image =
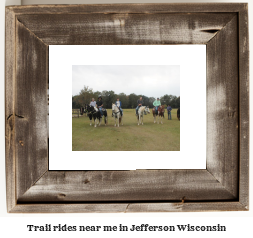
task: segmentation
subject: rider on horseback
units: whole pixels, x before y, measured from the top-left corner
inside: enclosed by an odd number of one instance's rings
[[[93,97],[91,103],[90,101],[90,106],[91,106],[95,107],[96,105],[96,100],[95,102]]]
[[[102,118],[103,116],[103,111],[102,110],[103,104],[101,95],[99,95],[98,100],[96,104],[98,109],[99,109],[101,116]]]
[[[121,107],[121,101],[119,101],[119,97],[118,96],[116,103],[115,103],[118,108],[119,108],[121,116],[123,115],[123,111]]]
[[[138,111],[140,106],[141,107],[143,103],[142,97],[139,97],[141,98],[137,100],[136,114],[137,117],[138,115]]]
[[[161,103],[159,98],[156,98],[158,99],[153,102],[153,106],[155,106],[155,109],[157,115],[158,113],[158,107],[161,106]]]

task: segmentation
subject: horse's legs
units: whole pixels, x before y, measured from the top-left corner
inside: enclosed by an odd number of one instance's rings
[[[121,122],[123,126],[123,116],[121,116]]]
[[[90,119],[90,127],[92,124],[92,119]]]
[[[98,119],[94,118],[94,125],[95,123],[94,127],[96,127],[97,120],[96,122],[96,120]]]
[[[115,125],[114,125],[116,128],[116,117],[114,116],[115,121]]]
[[[118,128],[119,126],[119,113],[117,116]]]
[[[161,124],[163,124],[162,120],[163,116],[161,114]]]
[[[107,123],[107,116],[104,117],[105,127]]]
[[[138,124],[139,126],[140,121],[140,117],[139,113],[137,117]]]

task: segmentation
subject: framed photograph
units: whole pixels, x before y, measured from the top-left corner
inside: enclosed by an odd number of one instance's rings
[[[49,137],[49,170],[125,170],[148,169],[206,169],[206,45],[200,45],[81,45],[51,45],[49,49],[49,69],[50,87],[49,126],[50,130]],[[95,123],[94,116],[99,113],[89,106],[96,102],[101,94],[106,115]],[[117,123],[116,116],[112,117],[112,103],[116,105],[118,96],[123,115],[121,123]],[[147,107],[147,112],[140,124],[137,114],[137,102],[141,97],[143,102],[143,108]],[[193,115],[192,106],[188,104],[189,98],[193,101],[198,102],[198,107],[203,109],[198,112],[198,121]],[[164,109],[163,115],[156,112],[153,104],[159,100]],[[88,111],[82,115],[71,114],[72,110],[77,110],[82,107]],[[172,107],[170,119],[166,109],[170,103]],[[182,110],[182,118],[178,119],[177,114],[179,106]],[[194,154],[194,159],[189,159],[189,154]],[[199,146],[198,152],[195,148],[197,142]],[[62,145],[63,141],[59,138],[64,138],[64,148]],[[59,91],[59,77],[61,81]]]
[[[240,3],[208,3],[204,4],[144,4],[16,6],[6,7],[6,107],[5,111],[6,133],[6,157],[7,211],[14,213],[40,213],[129,212],[244,211],[249,210],[249,53],[248,30],[248,5]],[[126,84],[118,91],[112,86],[116,71],[124,71],[137,75],[140,81],[149,82],[144,72],[153,70],[159,72],[152,77],[162,78],[161,72],[174,64],[180,66],[180,96],[182,100],[180,120],[173,126],[180,125],[180,146],[176,145],[167,151],[163,149],[171,142],[168,137],[164,137],[164,147],[141,149],[130,144],[130,137],[126,137],[129,147],[107,150],[114,142],[117,146],[121,137],[109,135],[111,142],[103,149],[89,149],[93,144],[97,147],[99,141],[88,142],[90,133],[103,133],[104,129],[119,133],[124,130],[142,130],[143,138],[149,143],[149,134],[145,135],[145,127],[167,132],[169,120],[158,125],[144,116],[144,125],[137,125],[137,120],[131,124],[130,119],[136,109],[130,104],[129,120],[124,121],[124,125],[114,127],[113,106],[107,106],[110,117],[110,126],[101,124],[99,128],[89,126],[89,119],[73,118],[70,110],[73,106],[74,72],[86,69],[82,75],[90,75],[81,85],[92,86],[95,91],[103,92],[108,102],[112,103],[106,91],[113,90],[117,93],[134,94],[151,98],[164,96],[164,91],[149,94],[146,90],[138,91],[141,86],[132,87],[128,93]],[[82,122],[82,119],[88,126],[80,125],[80,129],[84,134],[84,128],[92,128],[82,139],[82,143],[74,142],[73,122]],[[181,167],[168,166],[173,160],[177,161],[181,158],[191,162],[203,159],[192,167],[183,166],[188,162],[181,162]],[[106,75],[105,70],[110,71],[110,80],[104,79],[108,83],[101,88],[92,77],[102,77]],[[204,47],[205,57],[197,56],[196,48],[185,57],[186,46],[192,48],[197,46]],[[196,97],[196,88],[201,86],[205,96]],[[184,66],[195,62],[195,69],[188,70]],[[106,152],[105,163],[108,167],[100,166]],[[177,62],[177,58],[185,58],[185,64]],[[115,156],[119,160],[109,160]],[[128,76],[130,85],[132,76]],[[141,71],[145,65],[149,67]],[[77,159],[77,151],[81,153]],[[50,163],[57,158],[55,164]],[[157,87],[152,86],[153,92]]]

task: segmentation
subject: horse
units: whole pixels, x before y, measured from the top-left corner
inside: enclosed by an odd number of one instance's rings
[[[86,103],[84,107],[81,106],[80,109],[80,113],[82,116],[84,113],[86,117],[87,116]]]
[[[88,105],[87,104],[86,108],[88,116],[90,120],[90,127],[92,124],[92,117],[94,121],[94,127],[96,127],[98,123],[98,125],[99,127],[101,122],[100,123],[101,118],[102,118],[99,110],[95,107]],[[105,127],[107,123],[107,113],[106,109],[103,110],[104,115]],[[98,119],[98,122],[97,121]]]
[[[180,122],[180,108],[178,108],[177,113],[177,117]]]
[[[153,111],[154,123],[156,123],[156,116],[158,116],[158,121],[157,122],[159,125],[159,116],[161,119],[161,124],[163,124],[162,119],[164,116],[164,106],[162,105],[163,106],[159,106],[157,112],[157,114],[155,108],[153,108],[152,113]]]
[[[150,113],[149,108],[150,107],[145,106],[141,106],[140,108],[139,106],[137,118],[138,122],[138,125],[141,124],[143,125],[143,120],[144,114],[147,115],[145,114]]]
[[[96,107],[93,108],[96,110],[96,114],[94,114],[94,116],[97,120],[98,118],[99,123],[98,121],[98,126],[100,126],[102,117],[105,116],[104,117],[105,127],[107,124],[107,120],[108,122],[107,117],[107,110],[104,108],[102,108],[103,114],[103,116],[101,116],[101,114],[98,108]]]
[[[93,114],[97,113],[93,106],[87,105],[86,104],[86,108],[87,114],[90,120],[90,126],[92,126],[92,122]],[[94,118],[95,128],[96,126],[96,122]]]
[[[87,109],[87,105],[86,103],[83,109],[85,109],[83,111],[83,115],[84,113],[87,118],[87,111],[86,107]]]
[[[116,118],[117,120],[118,128],[120,123],[122,123],[123,126],[123,115],[121,115],[120,109],[115,105],[117,104],[112,103],[112,110],[113,116],[115,120],[115,125],[113,126],[116,126]]]

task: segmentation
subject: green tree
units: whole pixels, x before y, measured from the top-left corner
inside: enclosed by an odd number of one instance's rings
[[[149,106],[149,98],[148,97],[144,95],[140,95],[142,98],[144,107],[145,106]]]
[[[129,105],[128,103],[128,108],[136,108],[137,104],[137,100],[139,99],[139,96],[133,93],[128,96]]]
[[[110,91],[105,90],[103,91],[102,92],[102,98],[103,104],[105,108],[111,108],[112,104],[113,103],[117,100],[116,99],[117,96],[114,91],[110,90]]]
[[[84,86],[84,88],[80,90],[78,97],[78,103],[82,106],[86,105],[84,104],[89,104],[92,98],[93,97],[94,97],[93,89],[91,88],[88,87],[90,86]]]
[[[177,96],[175,108],[179,108],[180,106],[180,95],[178,98]]]
[[[119,101],[120,100],[122,104],[122,108],[127,108],[128,106],[128,98],[126,94],[125,93],[121,93],[116,96],[119,97]]]
[[[155,98],[153,97],[149,97],[149,102],[148,100],[149,108],[153,108],[154,107],[153,104],[154,100],[155,102]]]
[[[169,95],[167,94],[165,95],[160,98],[161,102],[161,104],[165,104],[168,105],[169,104],[170,106],[173,95]]]
[[[103,94],[99,91],[97,91],[92,94],[94,94],[94,98],[96,102],[98,100],[98,96]]]
[[[162,104],[165,105],[163,104],[169,105],[174,108],[176,108],[180,107],[180,96],[178,97],[174,95],[170,95],[166,94],[167,95],[162,96],[160,100],[161,100],[161,104]]]
[[[177,97],[176,96],[172,96],[171,100],[170,105],[172,108],[176,108],[177,106]]]
[[[72,109],[77,109],[81,107],[81,104],[80,106],[78,95],[74,96],[72,96]]]

